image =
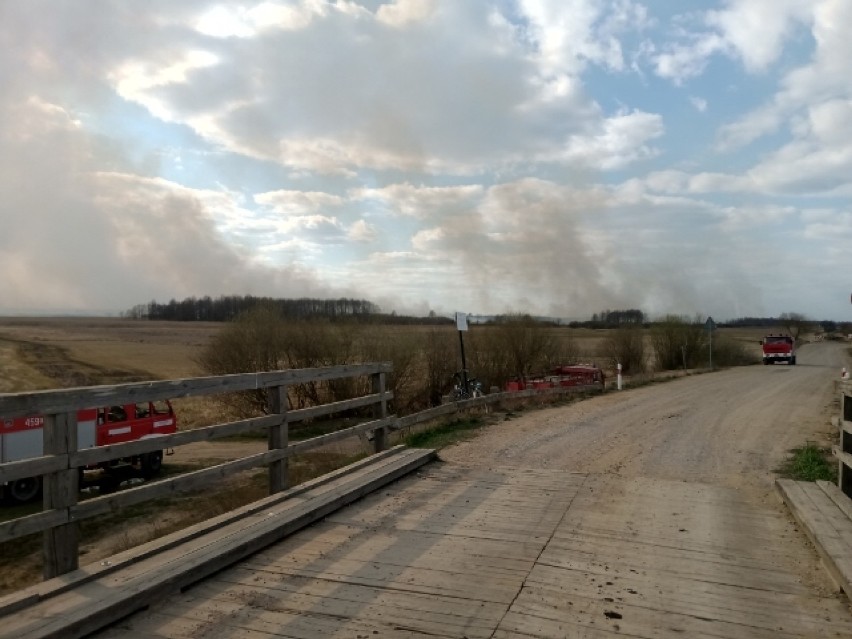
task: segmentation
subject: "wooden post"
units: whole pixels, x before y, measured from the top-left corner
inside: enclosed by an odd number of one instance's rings
[[[371,376],[372,392],[381,394],[381,400],[374,409],[374,417],[382,419],[388,416],[387,400],[384,395],[386,390],[386,375],[383,371],[379,373],[375,373]],[[374,431],[374,452],[377,453],[386,449],[386,428],[384,426]]]
[[[841,383],[841,414],[839,422],[840,432],[840,449],[841,453],[845,453],[852,454],[852,395],[848,394],[850,392],[849,385],[845,383]],[[844,494],[852,498],[852,468],[847,465],[845,456],[841,455],[838,464],[838,485]]]
[[[76,570],[79,566],[78,550],[79,546],[79,528],[76,521],[45,530],[43,538],[44,564],[43,575],[45,580]],[[77,450],[77,421],[76,412],[45,416],[43,432],[44,442],[43,449],[45,455],[69,455]],[[43,506],[45,511],[55,509],[68,509],[78,503],[78,469],[69,467],[57,472],[46,474],[43,479]]]
[[[268,436],[268,450],[279,449],[286,449],[289,444],[289,439],[287,415],[288,407],[288,386],[274,386],[269,389],[269,400],[270,414],[278,414],[281,418],[280,423],[269,427]],[[269,464],[269,493],[273,494],[284,491],[289,487],[288,470],[288,458],[284,458]]]

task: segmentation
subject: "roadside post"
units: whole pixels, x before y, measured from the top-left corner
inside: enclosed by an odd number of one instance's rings
[[[709,367],[712,371],[713,368],[712,357],[712,334],[716,329],[716,325],[712,317],[708,316],[708,317],[705,323],[705,328],[708,333],[709,355]]]
[[[622,365],[619,361],[617,364],[617,390],[622,390]]]
[[[467,314],[459,312],[456,312],[455,316],[457,329],[459,333],[462,368],[462,378],[463,386],[466,396],[469,396],[469,387],[465,354],[463,338],[463,333],[468,330]]]

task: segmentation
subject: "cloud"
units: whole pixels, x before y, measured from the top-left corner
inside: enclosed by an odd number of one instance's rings
[[[842,254],[852,195],[852,81],[847,70],[852,41],[839,25],[852,24],[852,2],[720,0],[694,12],[624,0],[520,0],[512,2],[301,0],[217,4],[204,0],[101,3],[97,11],[33,0],[4,6],[0,34],[6,55],[0,58],[0,119],[0,187],[3,191],[0,298],[7,309],[120,310],[149,299],[225,293],[365,296],[396,307],[501,312],[510,309],[579,317],[607,308],[638,307],[652,313],[709,311],[723,318],[796,299],[818,300],[804,265],[832,260],[838,270],[852,265]],[[793,273],[779,262],[779,254],[796,266]],[[705,143],[716,126],[715,149]]]
[[[624,149],[586,141],[584,131],[618,127],[625,115],[607,116],[583,94],[576,76],[588,61],[616,71],[624,68],[619,35],[642,27],[648,16],[642,5],[622,0],[604,9],[597,3],[576,0],[567,4],[530,0],[521,4],[527,20],[524,27],[490,7],[481,4],[409,0],[383,4],[373,13],[353,3],[324,3],[308,1],[282,6],[265,4],[212,8],[201,16],[186,17],[184,45],[174,44],[165,49],[152,35],[109,72],[118,93],[162,119],[188,126],[211,143],[250,157],[279,163],[295,171],[354,178],[361,169],[467,176],[528,162],[568,162],[603,167],[627,165],[637,154],[616,155]],[[560,151],[561,140],[579,140],[567,154]],[[262,38],[261,46],[246,47],[247,37]],[[589,147],[591,158],[580,153]]]
[[[254,195],[254,200],[259,204],[266,206],[279,213],[287,215],[302,215],[321,211],[326,209],[337,208],[343,204],[342,197],[322,192],[310,191],[278,190]]]
[[[698,112],[702,113],[706,112],[708,105],[707,100],[696,96],[690,96],[689,101]]]
[[[0,188],[4,193],[3,209],[4,231],[0,236],[0,266],[5,274],[0,283],[0,297],[6,312],[61,311],[86,311],[117,312],[151,299],[227,293],[305,294],[329,289],[299,266],[266,268],[245,251],[227,243],[216,227],[217,214],[239,206],[228,194],[194,190],[157,178],[146,178],[126,172],[101,170],[103,166],[130,167],[118,148],[86,135],[73,115],[58,106],[35,97],[19,102],[7,101],[0,111],[2,120],[20,125],[0,131]]]
[[[764,71],[780,57],[784,42],[794,34],[795,28],[810,21],[815,3],[811,0],[732,0],[726,9],[709,11],[706,18],[707,25],[716,28],[730,48],[742,61],[747,71],[754,73]]]
[[[810,22],[814,11],[814,0],[728,0],[726,8],[718,10],[713,9],[680,17],[687,25],[675,31],[675,38],[657,51],[650,52],[657,75],[681,84],[702,74],[713,56],[719,54],[741,61],[748,73],[762,73],[778,61],[786,41],[795,36],[797,27]]]

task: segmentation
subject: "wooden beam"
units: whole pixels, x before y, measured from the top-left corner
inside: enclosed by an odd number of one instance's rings
[[[67,412],[84,407],[95,407],[144,401],[153,401],[252,390],[280,385],[291,385],[310,382],[371,375],[377,372],[391,372],[392,364],[387,362],[253,373],[112,385],[40,391],[0,395],[0,415],[7,418],[38,414]]]
[[[71,521],[45,530],[43,539],[44,559],[43,573],[46,580],[78,568],[79,527],[77,521]],[[67,468],[46,474],[43,479],[43,502],[45,511],[55,510],[68,512],[77,504],[78,488],[78,477],[77,468]],[[77,445],[77,416],[75,410],[55,415],[51,414],[45,416],[43,429],[44,437],[44,449],[46,453],[67,455],[75,450]]]
[[[270,413],[279,416],[278,425],[269,428],[268,435],[268,447],[270,451],[277,450],[286,450],[288,446],[288,386],[278,386],[270,389],[269,393],[269,407]],[[269,464],[269,495],[284,491],[289,487],[288,481],[288,458],[285,456],[280,459]]]

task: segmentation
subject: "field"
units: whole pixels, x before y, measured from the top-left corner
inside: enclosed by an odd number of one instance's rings
[[[43,318],[0,318],[0,392],[17,392],[63,387],[108,384],[155,379],[174,379],[200,376],[204,374],[196,359],[212,337],[222,328],[222,324],[202,322],[154,322],[109,318],[47,317]],[[547,329],[560,339],[573,341],[582,359],[610,369],[603,346],[609,331],[589,329],[560,327]],[[761,328],[738,328],[734,329],[719,329],[714,335],[744,344],[756,357],[760,352],[758,341],[766,330]],[[435,329],[413,326],[377,326],[376,330],[397,334]],[[490,329],[483,326],[472,326],[470,335]],[[454,333],[452,326],[439,329]]]
[[[0,318],[0,392],[9,393],[56,388],[202,376],[203,372],[196,359],[222,325],[217,323],[148,322],[111,318],[16,318]],[[257,471],[206,494],[178,497],[135,509],[84,525],[81,564],[98,559],[262,496],[265,490],[264,471]],[[182,447],[163,464],[166,474],[184,472],[266,449],[264,440],[214,442]],[[38,581],[40,573],[40,538],[33,537],[0,546],[0,594]],[[602,330],[558,328],[547,329],[560,339],[572,342],[583,359],[607,367],[603,346],[608,331]],[[181,428],[190,428],[226,421],[221,414],[221,407],[203,397],[174,401]],[[326,472],[350,457],[351,450],[301,456],[291,461],[292,483]],[[762,329],[722,330],[718,333],[747,345],[756,353]],[[39,510],[35,505],[4,509],[0,518],[7,519]],[[389,335],[435,329],[403,326],[379,327],[375,330],[387,331]],[[488,327],[473,326],[467,340]],[[441,328],[455,338],[454,327]]]

